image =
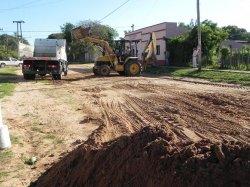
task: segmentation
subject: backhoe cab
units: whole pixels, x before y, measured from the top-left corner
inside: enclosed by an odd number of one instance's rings
[[[72,33],[76,39],[87,42],[90,42],[101,47],[103,51],[103,56],[97,58],[95,64],[93,68],[93,72],[95,75],[104,76],[108,76],[112,70],[120,74],[120,75],[133,76],[137,76],[141,74],[142,68],[137,56],[137,45],[138,41],[133,41],[119,40],[115,41],[115,46],[113,50],[110,46],[108,42],[98,38],[98,37],[93,35],[91,31],[91,28],[85,28],[81,26],[72,30]],[[135,49],[131,50],[131,45],[134,44],[133,46],[136,46]]]

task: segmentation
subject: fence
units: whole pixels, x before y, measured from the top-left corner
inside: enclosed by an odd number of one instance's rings
[[[250,70],[250,49],[242,49],[240,50],[236,50],[232,51],[232,50],[228,53],[223,53],[221,50],[221,54],[219,59],[220,67],[226,69],[246,70]]]

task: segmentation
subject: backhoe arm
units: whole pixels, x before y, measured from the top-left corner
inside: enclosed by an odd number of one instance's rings
[[[144,67],[144,71],[151,60],[154,64],[157,60],[156,53],[156,37],[154,33],[151,33],[150,39],[143,52],[143,57]]]
[[[101,47],[102,47],[102,48],[105,52],[106,53],[110,54],[108,55],[114,54],[112,48],[110,47],[108,42],[103,40],[98,39],[90,37],[86,37],[82,39],[80,39],[86,42],[89,42],[97,45]]]
[[[72,31],[72,35],[73,34],[75,38],[81,41],[90,42],[99,46],[102,47],[103,51],[109,55],[115,54],[114,53],[111,47],[110,47],[108,42],[98,38],[99,37],[93,36],[91,36],[90,32],[90,28],[84,28],[81,26],[76,28],[75,27]]]

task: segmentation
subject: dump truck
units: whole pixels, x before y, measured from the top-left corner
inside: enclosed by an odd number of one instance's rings
[[[23,60],[22,71],[24,79],[35,79],[36,75],[43,76],[48,75],[46,74],[51,75],[53,79],[58,80],[62,79],[62,74],[67,75],[68,69],[68,65],[66,51],[66,40],[62,39],[35,39],[34,48],[34,52],[33,57],[28,57]]]

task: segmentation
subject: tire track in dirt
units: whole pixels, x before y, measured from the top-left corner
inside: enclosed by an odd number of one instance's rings
[[[175,104],[174,102],[172,106],[169,106],[169,103],[173,101],[162,99],[154,96],[150,98],[138,99],[145,105],[144,107],[148,113],[159,121],[160,122],[156,125],[164,125],[169,126],[172,131],[179,137],[184,140],[190,140],[197,141],[201,139],[201,137],[197,134],[191,130],[188,129],[184,126],[187,126],[184,120],[182,120],[179,116],[179,111],[180,110],[175,107],[174,108]],[[171,99],[172,100],[172,96]]]
[[[142,123],[141,127],[149,125],[154,126],[158,126],[164,124],[171,127],[172,130],[180,137],[185,140],[190,139],[194,141],[197,141],[201,139],[201,136],[190,130],[186,128],[181,124],[182,120],[179,121],[175,119],[172,114],[178,112],[175,108],[175,103],[173,103],[173,106],[167,110],[169,112],[164,111],[164,107],[168,106],[167,102],[161,100],[157,102],[157,100],[160,96],[165,94],[154,94],[160,91],[151,87],[150,89],[151,85],[138,84],[133,86],[132,84],[128,85],[127,84],[123,85],[119,84],[112,87],[118,89],[130,89],[138,90],[144,93],[150,93],[151,96],[147,98],[139,98],[126,95],[126,103],[130,109],[128,111],[133,118]],[[174,95],[168,94],[169,97],[173,99]]]
[[[120,102],[120,101],[114,99],[110,100],[105,100],[105,97],[97,100],[96,102],[100,109],[101,114],[102,118],[100,119],[102,124],[100,125],[98,129],[93,132],[88,141],[92,140],[91,141],[91,144],[97,144],[97,145],[111,140],[118,137],[119,136],[133,133],[136,130],[140,128],[140,125],[137,125],[137,121],[132,118],[131,117],[127,111],[128,111],[128,107]]]
[[[139,98],[132,97],[127,95],[126,97],[126,101],[128,105],[128,107],[131,107],[137,116],[139,118],[144,122],[144,126],[149,126],[147,125],[154,126],[161,125],[161,122],[156,119],[152,114],[148,113],[148,106],[145,107],[145,106],[141,101]]]
[[[242,118],[239,114],[235,120],[235,116],[231,115],[231,113],[223,110],[225,107],[218,104],[212,106],[198,97],[204,95],[212,100],[214,95],[206,94],[188,94],[183,91],[181,91],[169,89],[158,85],[150,85],[140,84],[140,89],[150,91],[151,91],[160,95],[153,98],[155,102],[160,97],[164,98],[160,102],[166,103],[166,105],[172,104],[172,107],[180,106],[179,108],[182,113],[178,116],[184,120],[182,121],[190,122],[195,129],[200,131],[198,132],[202,134],[205,128],[210,137],[214,137],[211,133],[215,133],[219,136],[216,139],[220,140],[224,138],[232,140],[236,140],[235,139],[243,141],[247,136],[249,139],[249,128],[247,124],[249,124],[249,115],[248,111],[250,107],[249,106],[249,100],[245,99],[241,99],[241,102],[237,104],[232,106],[232,109],[242,114]],[[225,99],[227,95],[222,94],[218,94],[219,98],[216,102],[220,103],[219,101],[227,103],[231,100]],[[164,100],[170,95],[172,95],[171,99]],[[201,128],[199,128],[200,124],[203,124]],[[237,101],[240,99],[232,98]],[[224,136],[219,135],[224,133]],[[238,103],[236,102],[230,102],[233,103]]]
[[[231,135],[237,135],[240,137],[236,139],[239,139],[244,140],[245,136],[249,134],[249,128],[245,128],[243,127],[247,127],[248,121],[243,118],[249,118],[249,113],[244,113],[246,117],[240,118],[236,116],[238,115],[233,115],[224,110],[225,107],[230,105],[227,105],[223,106],[217,104],[213,106],[210,102],[206,102],[206,101],[202,103],[200,99],[198,99],[197,95],[184,94],[183,97],[184,99],[185,97],[185,101],[187,104],[191,104],[196,107],[199,107],[201,112],[202,111],[207,112],[207,115],[210,114],[210,120],[214,120],[212,121],[216,123],[210,123],[210,127],[216,129],[218,129],[220,133],[221,132],[226,134],[226,136],[230,137],[230,136],[234,139]],[[226,103],[222,94],[222,97],[219,97],[216,103],[219,102]],[[213,99],[213,95],[209,97]],[[241,110],[241,107],[238,108],[236,109]],[[246,135],[241,136],[242,133]],[[204,112],[203,116],[206,115]]]
[[[138,84],[137,90],[138,89],[143,92],[152,93],[150,94],[152,95],[147,98],[137,98],[133,102],[135,103],[140,101],[140,104],[144,111],[148,112],[151,116],[150,118],[154,118],[158,120],[157,125],[162,124],[169,125],[174,132],[180,137],[183,139],[190,139],[194,141],[200,140],[200,138],[204,138],[205,137],[201,135],[202,130],[200,131],[201,133],[196,133],[196,132],[186,128],[185,126],[191,126],[186,123],[184,118],[180,117],[183,115],[188,115],[187,111],[183,112],[182,111],[183,106],[182,106],[178,108],[176,106],[180,105],[179,101],[176,97],[177,93],[169,91],[171,90],[171,89],[154,85],[142,84]],[[188,116],[195,121],[197,119],[191,115]],[[120,84],[118,88],[122,88]],[[200,122],[204,120],[200,118]]]

